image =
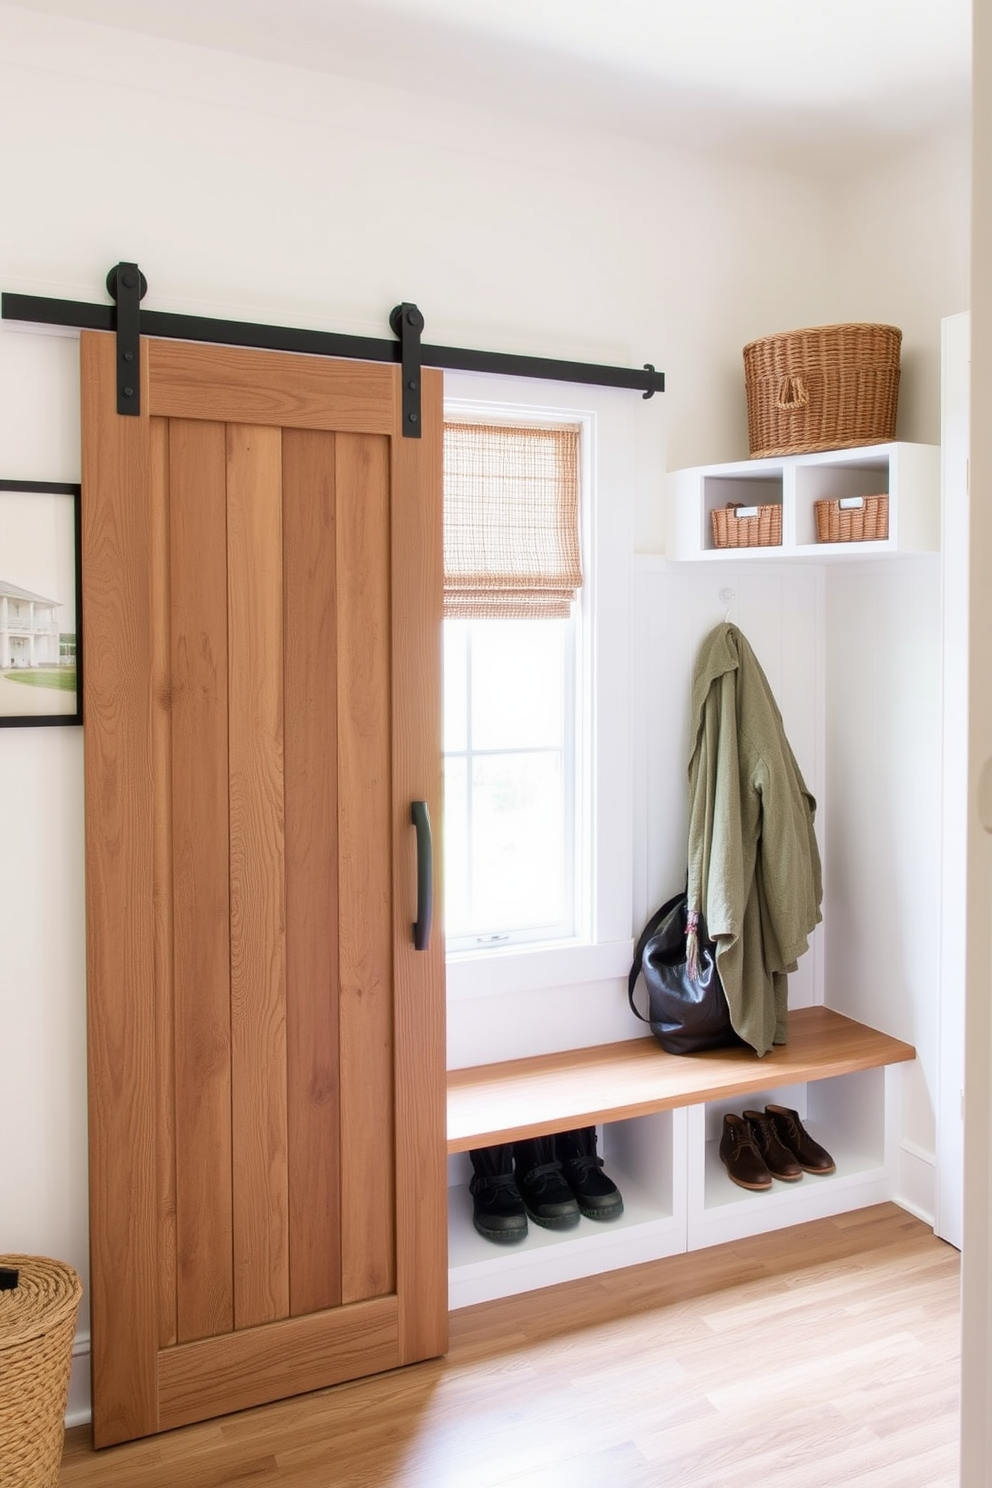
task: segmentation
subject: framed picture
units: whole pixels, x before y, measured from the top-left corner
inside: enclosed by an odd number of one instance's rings
[[[81,724],[80,488],[78,484],[0,479],[0,727]]]

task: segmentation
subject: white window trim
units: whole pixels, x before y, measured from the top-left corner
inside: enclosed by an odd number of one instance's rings
[[[583,554],[596,554],[587,568],[582,597],[588,652],[580,658],[578,709],[586,712],[582,689],[592,687],[593,708],[577,767],[593,774],[579,781],[579,801],[587,804],[588,820],[576,824],[582,847],[577,936],[568,941],[450,952],[446,958],[448,1000],[456,1001],[565,985],[614,980],[628,972],[631,954],[632,877],[631,712],[631,591],[632,418],[629,392],[478,374],[445,372],[445,416],[490,422],[573,421],[580,425],[583,490],[581,543]]]

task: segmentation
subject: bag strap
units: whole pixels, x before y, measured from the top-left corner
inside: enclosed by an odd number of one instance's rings
[[[628,979],[628,997],[631,1009],[641,1021],[650,1022],[637,1008],[634,1001],[634,990],[641,971],[644,952],[650,939],[665,918],[685,895],[687,891],[683,890],[668,901],[651,917],[641,934],[636,947]]]

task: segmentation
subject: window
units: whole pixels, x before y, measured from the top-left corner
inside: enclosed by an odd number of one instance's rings
[[[611,390],[581,391],[582,405],[544,403],[547,385],[468,374],[446,374],[446,422],[451,440],[488,430],[503,443],[516,430],[536,441],[567,436],[573,452],[572,555],[534,567],[533,556],[545,542],[532,536],[523,545],[532,565],[524,570],[492,554],[503,551],[482,520],[486,564],[475,554],[453,564],[449,553],[451,472],[457,462],[446,442],[446,608],[444,650],[444,874],[449,998],[459,999],[626,975],[630,952],[629,669],[630,555],[628,398]],[[611,499],[597,500],[606,476]],[[553,388],[574,400],[575,387]]]
[[[575,853],[577,812],[576,605],[582,578],[579,537],[580,424],[446,422],[445,435],[445,611],[444,694],[446,921],[449,949],[470,949],[573,938],[577,928]]]
[[[577,930],[576,820],[577,816],[576,607],[582,580],[579,534],[580,424],[452,422],[445,426],[445,610],[444,699],[446,910],[448,947],[461,949],[573,938]]]

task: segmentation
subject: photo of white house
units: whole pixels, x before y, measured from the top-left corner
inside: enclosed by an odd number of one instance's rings
[[[56,666],[60,663],[59,613],[62,607],[58,601],[22,588],[0,577],[0,670],[25,667]]]
[[[38,483],[23,491],[6,480],[0,490],[0,724],[78,721],[76,556],[75,551],[75,495],[72,487],[46,489]]]

